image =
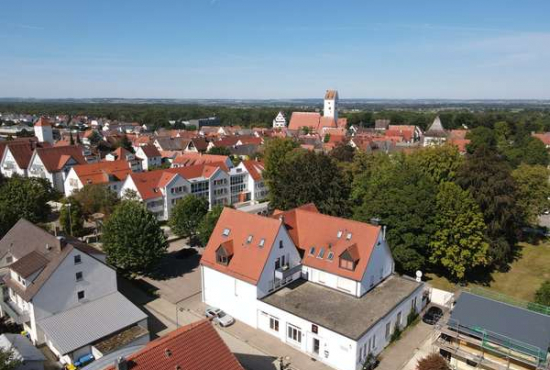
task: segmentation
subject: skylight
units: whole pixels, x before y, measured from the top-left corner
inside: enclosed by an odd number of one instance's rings
[[[265,243],[265,239],[262,238],[259,243],[259,247],[262,248],[263,248]]]
[[[223,236],[229,236],[230,232],[230,229],[229,228],[225,228],[223,231]]]
[[[334,256],[334,253],[333,252],[329,252],[327,258],[329,261],[332,261]]]
[[[342,236],[343,232],[342,231],[338,231],[337,236],[337,237],[339,240]]]
[[[315,253],[315,247],[311,247],[310,250],[310,255],[314,255]]]
[[[253,235],[249,235],[246,242],[248,243],[246,244],[250,244],[253,238]]]
[[[318,257],[319,258],[323,258],[324,256],[325,250],[326,249],[322,247],[319,252]]]
[[[346,238],[347,240],[351,240],[352,236],[352,233],[351,232],[347,234]]]

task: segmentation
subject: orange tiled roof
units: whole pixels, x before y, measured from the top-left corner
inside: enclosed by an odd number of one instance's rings
[[[36,127],[51,126],[51,124],[49,120],[45,117],[43,116],[39,118],[39,120],[33,125]]]
[[[308,127],[315,130],[318,128],[321,117],[320,113],[314,112],[293,112],[291,116],[290,122],[288,128],[288,129],[293,130],[299,130],[304,127]]]
[[[307,206],[291,210],[274,216],[278,217],[283,216],[285,225],[296,246],[304,252],[302,263],[308,266],[357,281],[362,279],[373,249],[376,245],[381,227],[365,223],[327,215],[322,214],[308,204]],[[346,250],[350,251],[357,262],[355,269],[351,271],[339,267],[338,259]],[[324,248],[324,258],[317,258],[321,248]],[[330,252],[334,253],[332,261],[327,258]],[[309,250],[315,246],[315,254],[311,255]],[[338,232],[342,233],[339,239]],[[351,234],[349,240],[347,234]]]
[[[173,160],[172,164],[177,166],[181,166],[181,167],[194,165],[201,164],[224,163],[228,160],[229,156],[220,155],[216,155],[196,153],[185,153],[180,155],[179,155]]]
[[[125,160],[117,160],[115,161],[105,161],[74,166],[73,168],[83,185],[90,184],[100,184],[107,183],[111,181],[123,181],[132,172],[129,163]]]
[[[537,138],[542,141],[545,145],[550,145],[550,132],[546,132],[544,133],[535,133],[531,135],[536,138]]]
[[[37,148],[35,152],[37,156],[38,155],[45,167],[49,172],[53,172],[60,171],[63,167],[71,158],[75,160],[78,164],[85,164],[86,161],[82,153],[82,148],[78,145],[74,145],[72,146],[53,147],[45,148]]]
[[[261,162],[253,160],[246,160],[242,162],[245,167],[251,176],[254,180],[254,181],[258,181],[262,180],[262,173],[265,169],[264,164]]]
[[[144,153],[147,158],[158,157],[162,156],[161,155],[161,154],[157,148],[156,146],[149,144],[141,147]]]
[[[128,357],[128,370],[227,370],[244,370],[232,353],[208,320],[202,320],[197,322],[184,326],[168,334],[149,343],[142,349]],[[104,370],[114,370],[115,366],[110,366]]]
[[[280,220],[247,213],[229,208],[224,208],[216,226],[202,256],[201,263],[209,267],[247,282],[254,284],[258,282],[277,235],[282,225]],[[216,263],[216,251],[221,245],[229,240],[233,241],[233,254],[227,266]],[[224,237],[224,229],[229,229],[229,235]],[[247,243],[248,237],[252,235],[251,243]],[[259,245],[262,238],[264,242],[263,248]]]

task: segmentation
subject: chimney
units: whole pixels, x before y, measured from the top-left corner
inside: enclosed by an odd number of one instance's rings
[[[385,240],[386,240],[386,225],[383,225],[382,230],[382,239]]]
[[[62,236],[57,236],[57,241],[56,246],[55,246],[58,252],[61,252],[64,247],[65,247],[66,243],[66,239]]]
[[[123,357],[118,357],[115,361],[114,365],[115,369],[116,370],[128,370],[128,364],[127,360]]]

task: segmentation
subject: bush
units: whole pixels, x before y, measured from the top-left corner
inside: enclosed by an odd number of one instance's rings
[[[436,353],[432,353],[423,358],[418,361],[416,370],[450,370],[450,367],[448,363],[440,354]]]
[[[536,292],[535,295],[535,302],[542,305],[549,306],[550,306],[550,280],[546,280],[540,287]]]

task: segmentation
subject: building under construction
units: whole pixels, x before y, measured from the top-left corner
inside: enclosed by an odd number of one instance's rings
[[[449,360],[454,369],[470,369],[475,368],[497,370],[513,369],[524,370],[550,370],[549,356],[550,336],[550,308],[541,305],[523,303],[483,290],[477,290],[474,292],[462,292],[457,299],[449,317],[445,317],[436,327],[436,337],[435,344],[439,349],[440,353]]]

